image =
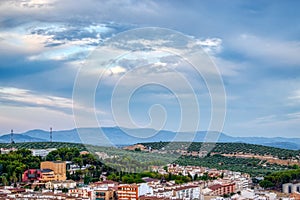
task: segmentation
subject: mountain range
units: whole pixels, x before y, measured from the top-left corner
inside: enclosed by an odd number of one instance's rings
[[[177,133],[172,131],[163,130],[159,131],[152,129],[132,129],[116,127],[103,127],[101,132],[99,128],[82,128],[67,130],[53,131],[52,134],[53,141],[58,142],[62,142],[81,143],[105,146],[110,145],[121,146],[130,145],[143,142],[157,142],[164,141],[162,142],[175,141],[192,141],[196,142],[211,141],[215,141],[225,143],[243,143],[256,144],[280,148],[296,150],[300,150],[300,138],[293,138],[275,137],[271,138],[263,137],[235,137],[222,133],[199,131],[195,134],[184,132]],[[35,129],[37,130],[32,130],[22,133],[14,134],[13,137],[14,142],[42,142],[49,141],[49,132],[47,131]],[[0,137],[0,143],[8,143],[12,140],[10,134],[5,134]]]

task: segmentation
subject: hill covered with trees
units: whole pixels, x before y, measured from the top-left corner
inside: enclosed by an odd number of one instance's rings
[[[203,149],[211,148],[211,153],[224,154],[231,154],[238,153],[247,154],[262,155],[260,156],[268,155],[282,159],[299,159],[300,150],[291,150],[272,147],[260,145],[241,143],[213,143],[215,144],[208,143],[194,142],[190,143],[182,142],[171,142],[173,143],[165,142],[156,142],[152,143],[140,143],[149,149],[150,148],[153,150],[162,150],[166,151],[175,152],[179,150],[184,150],[188,152],[197,152]]]
[[[86,145],[79,143],[75,143],[57,142],[24,142],[22,143],[16,143],[12,144],[8,143],[0,143],[0,148],[15,148],[19,149],[23,148],[30,149],[38,149],[57,148],[77,148],[80,150],[86,150]]]
[[[20,157],[19,153],[12,152],[12,154],[4,155],[1,160],[4,171],[9,171],[8,168],[15,169],[21,166],[20,170],[30,167],[38,167],[40,160],[65,160],[72,161],[79,165],[83,165],[90,163],[96,166],[99,165],[98,175],[103,167],[116,169],[116,171],[137,172],[141,172],[145,170],[149,170],[152,166],[164,166],[169,163],[177,163],[181,165],[189,165],[200,166],[219,169],[224,169],[248,173],[252,176],[265,176],[278,171],[292,169],[296,166],[290,165],[282,165],[274,163],[270,163],[265,160],[261,160],[254,157],[241,157],[235,156],[235,154],[268,155],[288,160],[293,159],[299,160],[299,151],[289,150],[263,146],[239,143],[218,143],[213,146],[212,151],[204,157],[179,154],[180,151],[191,152],[198,152],[205,145],[210,145],[212,144],[194,143],[185,143],[181,142],[173,143],[162,142],[152,143],[141,143],[145,146],[146,150],[135,149],[131,151],[112,147],[104,147],[80,144],[76,143],[44,142],[35,142],[31,143],[0,144],[0,148],[10,148],[12,147],[20,149],[17,152],[22,149],[39,149],[54,148],[58,149],[51,152],[46,158],[34,157],[28,154],[21,159],[17,159]],[[87,151],[91,152],[90,156],[79,155],[79,151]],[[23,164],[13,164],[20,160]],[[89,173],[91,177],[96,176],[90,171]],[[233,156],[225,156],[222,154],[230,154]],[[29,166],[26,162],[30,162],[33,166]],[[7,177],[9,180],[12,175],[11,173]],[[20,175],[16,174],[18,180]],[[75,178],[78,179],[80,175]],[[16,157],[16,162],[14,161]]]

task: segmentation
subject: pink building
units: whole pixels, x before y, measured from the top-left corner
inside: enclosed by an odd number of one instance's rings
[[[42,179],[42,173],[40,169],[30,169],[26,170],[23,174],[22,179],[23,182],[33,181],[36,181]]]

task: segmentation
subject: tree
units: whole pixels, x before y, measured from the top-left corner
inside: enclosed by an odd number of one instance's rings
[[[223,171],[220,177],[222,180],[224,178],[224,174]]]
[[[8,182],[6,177],[4,176],[2,176],[1,180],[3,185],[6,186],[8,185]]]
[[[68,193],[68,188],[63,188],[62,191],[64,193]]]
[[[91,177],[86,175],[85,177],[84,175],[84,184],[87,185],[91,182]]]
[[[163,168],[167,173],[168,171],[168,166],[164,166]]]
[[[192,181],[193,179],[193,178],[191,174],[189,173],[188,172],[188,176]]]
[[[39,187],[37,186],[35,186],[34,191],[39,191]]]
[[[22,157],[26,157],[32,155],[32,152],[30,150],[23,148],[19,149],[14,153],[19,154],[23,155],[22,156]]]
[[[293,166],[292,164],[292,169],[299,169],[299,165],[295,164]]]
[[[194,176],[194,177],[195,182],[198,178],[198,176],[197,172]]]
[[[140,148],[136,148],[133,150],[140,152],[142,150]]]
[[[16,172],[13,172],[12,176],[10,176],[10,180],[12,183],[16,183],[18,180],[17,175],[16,177]]]
[[[263,180],[259,182],[259,185],[264,188],[270,188],[275,186],[276,185],[272,182],[268,180]]]
[[[83,159],[79,157],[76,157],[75,159],[74,157],[72,161],[76,164],[80,166],[80,169],[83,165]]]

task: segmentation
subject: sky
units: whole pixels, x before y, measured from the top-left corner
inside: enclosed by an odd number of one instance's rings
[[[105,72],[102,83],[98,84],[93,94],[95,98],[92,103],[85,93],[94,78],[86,77],[78,84],[78,79],[82,70],[99,47],[111,42],[127,31],[152,27],[157,27],[177,32],[197,43],[217,67],[226,95],[226,114],[222,131],[233,136],[295,137],[299,137],[300,111],[300,15],[298,11],[300,1],[271,1],[267,0],[259,1],[248,0],[242,1],[195,1],[154,1],[114,0],[110,1],[94,0],[1,0],[0,8],[0,133],[23,132],[32,129],[40,129],[49,130],[50,126],[55,130],[70,129],[80,126],[94,126],[86,115],[95,115],[100,126],[149,127],[176,131],[180,125],[180,113],[183,109],[178,101],[178,97],[186,98],[185,103],[192,105],[189,110],[197,110],[190,100],[195,94],[201,115],[199,130],[208,130],[211,117],[211,95],[201,78],[197,77],[189,65],[165,52],[155,52],[130,55],[121,58]],[[155,82],[163,80],[168,87],[160,85],[144,85],[131,94],[127,107],[118,101],[128,94],[129,88],[141,80]],[[194,93],[189,93],[181,83],[178,74],[184,76],[194,88]],[[80,94],[80,105],[74,99],[74,90],[80,86],[82,90]],[[159,45],[152,41],[150,45],[144,40],[136,40],[134,46]],[[96,78],[100,67],[84,72]],[[159,43],[158,39],[171,40],[158,34],[152,36]],[[115,84],[121,84],[120,90],[114,90]],[[99,51],[96,58],[105,59]],[[130,110],[130,116],[121,113]],[[116,96],[112,97],[113,91],[119,91]],[[188,126],[182,129],[188,131]],[[188,121],[193,118],[192,113]]]

